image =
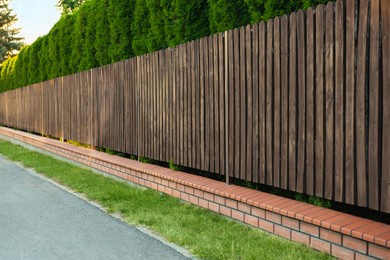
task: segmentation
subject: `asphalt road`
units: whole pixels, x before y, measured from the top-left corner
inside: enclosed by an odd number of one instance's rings
[[[94,206],[15,164],[0,157],[0,259],[86,259],[173,259],[188,259],[176,250],[131,226],[105,213]]]

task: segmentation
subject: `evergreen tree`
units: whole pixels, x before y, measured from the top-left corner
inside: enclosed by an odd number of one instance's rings
[[[86,36],[87,13],[86,13],[84,8],[80,8],[80,10],[78,10],[76,14],[77,14],[75,22],[73,29],[71,45],[71,52],[69,64],[70,64],[70,69],[71,73],[75,73],[79,71],[80,71],[80,67],[82,56],[85,38]]]
[[[96,50],[95,55],[98,65],[102,66],[110,63],[109,49],[110,45],[110,27],[108,19],[107,11],[109,6],[108,4],[108,0],[98,0],[94,3],[97,7],[96,21],[97,21],[96,27],[95,50]]]
[[[173,4],[174,17],[173,18],[173,27],[174,37],[168,45],[173,46],[196,39],[204,37],[210,33],[209,27],[208,14],[208,0],[174,0],[172,4]]]
[[[98,63],[95,56],[96,53],[95,48],[96,32],[96,28],[97,20],[96,22],[97,6],[94,4],[89,4],[94,2],[86,2],[82,7],[83,9],[86,8],[87,18],[87,22],[85,30],[86,36],[85,34],[85,38],[82,57],[81,64],[82,69],[84,70],[96,67],[98,66]]]
[[[248,11],[248,7],[244,0],[237,0],[233,1],[229,0],[209,0],[209,13],[210,29],[211,33],[221,32],[245,25],[250,22],[250,17]]]
[[[263,15],[265,11],[265,4],[267,0],[245,0],[245,4],[246,3],[248,7],[248,11],[250,15],[250,21],[253,25],[253,23],[257,23],[261,21],[263,17]]]
[[[333,0],[301,0],[303,4],[302,8],[306,9],[310,7],[315,7],[320,4],[326,4],[331,1],[335,1]]]
[[[175,36],[174,31],[174,22],[175,16],[173,6],[173,0],[161,0],[160,3],[162,11],[163,17],[162,15],[163,20],[163,24],[159,25],[163,28],[165,36],[165,42],[167,46],[172,47],[173,47],[172,42],[173,44]]]
[[[69,14],[71,13],[80,7],[84,2],[84,0],[59,0],[57,3],[57,7],[60,8],[61,11],[63,15]]]
[[[144,54],[148,52],[148,37],[150,25],[149,22],[149,11],[146,4],[146,0],[136,0],[136,4],[134,14],[134,19],[131,27],[133,36],[132,40],[132,44],[133,50],[135,55],[140,55]]]
[[[39,53],[42,47],[43,38],[41,37],[40,37],[29,47],[30,51],[29,52],[29,57],[27,67],[27,75],[28,81],[25,85],[29,84],[33,84],[39,82],[40,80],[39,73],[37,73],[37,70],[43,65],[41,61],[40,60]]]
[[[164,25],[164,13],[163,8],[159,0],[147,0],[147,7],[149,11],[149,19],[150,29],[148,35],[148,51],[151,52],[158,50],[163,49],[167,47],[166,37]]]
[[[8,8],[9,0],[0,0],[0,64],[9,57],[12,57],[23,45],[22,40],[24,39],[16,36],[19,32],[19,29],[13,28],[13,24],[17,21],[16,15],[12,15],[12,10]]]
[[[133,22],[133,18],[135,7],[135,0],[110,0],[109,5],[109,11],[110,35],[110,42],[109,53],[111,61],[114,62],[129,58],[134,55],[132,45],[132,34],[131,25]]]

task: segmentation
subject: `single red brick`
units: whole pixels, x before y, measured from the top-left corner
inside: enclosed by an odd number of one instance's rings
[[[253,216],[257,216],[257,217],[265,219],[265,211],[266,210],[255,207],[252,207],[252,214]]]
[[[383,259],[390,259],[390,248],[385,247],[377,245],[370,243],[369,242],[368,249],[368,253],[371,257],[372,256]]]
[[[208,201],[204,199],[200,198],[199,199],[199,206],[204,208],[208,208]]]
[[[157,189],[159,192],[164,192],[164,189],[165,187],[161,185],[159,185],[158,184]]]
[[[331,245],[329,242],[313,237],[311,237],[310,246],[318,250],[323,252],[330,253],[330,249]]]
[[[301,222],[300,225],[300,231],[311,235],[312,236],[319,237],[319,227],[305,222]]]
[[[299,230],[299,222],[298,220],[283,216],[282,217],[282,225],[296,230]]]
[[[194,194],[194,189],[192,187],[186,186],[185,187],[185,192],[191,194],[191,195]]]
[[[181,193],[179,191],[175,190],[173,190],[173,196],[177,198],[180,198]]]
[[[220,213],[229,217],[233,216],[232,215],[232,210],[231,208],[220,205]]]
[[[163,178],[161,184],[165,186],[168,186],[168,182],[169,184],[168,180],[164,179]]]
[[[171,188],[165,187],[164,192],[167,194],[172,196],[173,192],[173,190]]]
[[[191,195],[189,195],[189,201],[194,204],[198,205],[199,198]]]
[[[258,218],[248,214],[245,214],[244,219],[245,223],[246,223],[253,226],[258,227]]]
[[[226,206],[231,207],[229,208],[237,209],[238,205],[237,207],[237,201],[230,199],[226,199]]]
[[[232,210],[232,218],[234,218],[235,219],[243,222],[244,220],[244,213],[241,212],[236,210]]]
[[[281,215],[268,211],[266,211],[266,219],[269,221],[279,224],[281,224]]]
[[[209,209],[215,212],[219,213],[219,204],[213,203],[214,202],[209,202]]]
[[[291,238],[291,229],[289,229],[289,228],[277,225],[275,225],[274,228],[274,232],[275,234],[288,239],[290,240]]]
[[[259,228],[269,232],[272,233],[274,233],[274,224],[268,221],[261,219],[259,219]]]
[[[177,189],[177,184],[175,182],[169,181],[168,184],[169,187],[175,189]]]
[[[343,246],[360,252],[364,254],[367,254],[367,242],[362,240],[351,237],[347,235],[343,235]]]
[[[246,213],[251,214],[251,206],[248,205],[241,202],[238,202],[238,210],[242,211]]]
[[[185,186],[181,184],[177,184],[176,187],[176,189],[182,192],[186,191],[185,190]]]
[[[294,230],[292,230],[291,239],[294,241],[305,244],[306,245],[310,245],[310,236]]]
[[[151,183],[151,188],[155,190],[157,190],[158,186],[156,183],[152,182]]]
[[[327,229],[321,228],[320,231],[320,238],[326,240],[335,244],[341,245],[342,236],[341,234]]]
[[[189,195],[183,192],[181,192],[180,195],[180,197],[182,200],[189,201]]]
[[[203,198],[209,201],[214,201],[214,194],[206,192],[205,193],[204,191]]]
[[[221,196],[215,195],[214,196],[214,202],[218,203],[219,204],[225,205],[225,198]]]
[[[194,195],[199,197],[203,198],[203,191],[199,190],[200,189],[195,189],[194,191]]]
[[[340,246],[332,244],[331,249],[331,254],[339,259],[346,260],[354,259],[355,255],[355,252],[353,251]]]

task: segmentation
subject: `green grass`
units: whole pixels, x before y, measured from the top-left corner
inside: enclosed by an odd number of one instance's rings
[[[36,152],[31,151],[9,142],[0,140],[0,154],[12,161],[21,162],[26,168],[33,168],[37,172],[56,181],[61,184],[69,187],[75,191],[83,194],[89,199],[97,202],[103,206],[110,212],[119,212],[128,223],[145,226],[170,241],[186,248],[198,257],[208,259],[331,259],[329,255],[311,249],[303,245],[280,238],[231,220],[207,210],[192,205],[153,190],[136,188],[119,181],[96,174],[90,171]]]

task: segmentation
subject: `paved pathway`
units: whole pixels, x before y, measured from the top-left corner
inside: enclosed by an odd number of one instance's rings
[[[7,161],[0,157],[0,260],[7,259],[135,259],[186,259],[183,255],[159,241],[112,217],[86,202],[13,163]]]

